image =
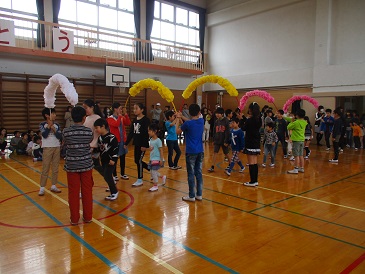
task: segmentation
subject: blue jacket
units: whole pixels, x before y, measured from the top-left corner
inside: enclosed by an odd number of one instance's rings
[[[245,145],[244,133],[243,132],[241,129],[237,129],[237,130],[232,129],[230,130],[231,134],[231,143],[232,151],[239,151],[243,150],[243,149]]]
[[[324,122],[322,122],[320,127],[320,131],[327,132],[332,132],[333,127],[335,119],[334,121],[334,118],[332,116],[328,117],[326,116],[323,118]]]

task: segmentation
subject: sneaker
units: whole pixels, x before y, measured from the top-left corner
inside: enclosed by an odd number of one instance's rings
[[[355,148],[355,151],[358,151],[358,148]]]
[[[276,164],[272,163],[271,162],[270,167],[274,167],[275,165]]]
[[[245,167],[244,167],[240,169],[239,172],[239,173],[243,173],[245,169]]]
[[[348,144],[345,146],[348,148],[350,148],[350,145]]]
[[[228,170],[225,170],[225,172],[229,177],[231,174],[232,173]]]
[[[126,175],[121,175],[120,178],[124,180],[129,180],[129,177]]]
[[[264,163],[263,162],[262,167],[266,167],[266,164]]]
[[[59,189],[54,185],[53,185],[50,190],[55,193],[60,193],[63,192]]]
[[[38,195],[40,196],[44,196],[45,194],[45,188],[43,187],[41,187],[39,192]]]
[[[304,156],[304,159],[309,159],[309,156]]]
[[[224,162],[229,162],[229,160],[226,156],[224,159]]]
[[[158,191],[158,186],[154,186],[150,188],[149,191],[151,192]]]
[[[340,149],[340,152],[343,152],[343,149]]]
[[[143,181],[141,180],[137,180],[136,182],[132,184],[132,187],[136,187],[141,186],[143,185]]]
[[[73,223],[70,219],[70,224],[73,226],[77,226],[79,224],[77,223]]]
[[[117,193],[109,195],[110,196],[105,197],[105,201],[106,200],[112,201],[117,199],[118,197],[118,191]]]
[[[295,168],[292,170],[287,171],[287,173],[292,174],[298,174],[298,169]]]
[[[284,155],[284,159],[287,159],[288,156],[286,155]]]
[[[199,201],[202,201],[203,197],[202,199],[202,196],[195,196],[195,199]]]
[[[92,218],[91,220],[85,220],[83,217],[83,222],[86,223],[91,223],[92,222]]]
[[[208,170],[209,173],[214,172],[214,168],[212,167],[209,169]]]
[[[328,147],[327,146],[326,151],[329,151],[331,149]]]
[[[242,185],[252,187],[258,186],[258,182],[246,182]]]
[[[175,169],[179,170],[177,169],[182,169],[182,166],[175,166]]]
[[[163,175],[162,180],[162,184],[160,185],[164,186],[166,183],[166,177],[167,179],[166,175]]]
[[[119,179],[119,177],[117,176],[113,176],[114,181],[118,181]]]
[[[33,158],[33,162],[37,162],[37,158]]]
[[[299,167],[298,172],[304,173],[304,168],[300,168]]]
[[[227,170],[231,169],[230,168],[230,166],[228,166],[224,169]]]
[[[295,157],[294,156],[290,156],[292,157],[288,160],[293,161],[295,160]]]
[[[176,167],[172,166],[173,167],[169,167],[169,169],[174,170],[176,170]]]
[[[193,202],[195,201],[195,197],[191,198],[189,196],[186,196],[182,197],[183,202],[184,201],[188,201]]]
[[[334,163],[338,163],[338,160],[334,159],[330,159],[329,162]]]

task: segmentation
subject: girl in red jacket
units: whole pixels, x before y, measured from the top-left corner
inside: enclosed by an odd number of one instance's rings
[[[115,135],[118,141],[119,145],[119,151],[118,155],[120,160],[121,178],[124,180],[128,180],[129,178],[125,173],[125,157],[128,151],[124,148],[124,144],[127,138],[126,129],[125,131],[125,126],[130,126],[131,122],[125,107],[122,107],[120,103],[113,103],[112,108],[113,115],[107,117],[107,121],[110,129],[110,132]],[[115,182],[120,179],[117,175],[116,167],[113,174]]]

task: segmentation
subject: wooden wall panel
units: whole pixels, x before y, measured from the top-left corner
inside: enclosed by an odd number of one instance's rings
[[[3,107],[0,110],[0,115],[2,123],[0,127],[5,127],[10,134],[15,130],[26,131],[29,129],[36,131],[39,127],[39,123],[43,121],[41,113],[44,107],[44,89],[48,84],[49,76],[35,76],[0,74],[1,79],[0,92],[1,103]],[[106,87],[102,81],[91,79],[78,79],[76,80],[68,79],[72,81],[79,96],[79,101],[78,105],[82,105],[82,102],[87,99],[91,99],[95,101],[100,101],[102,109],[106,106],[110,107],[113,102],[119,102],[124,105],[128,97],[128,90],[124,93],[120,93],[119,88]],[[56,100],[55,102],[57,115],[56,119],[63,129],[64,125],[64,114],[68,105],[70,105],[62,92],[59,88],[56,92]],[[145,104],[146,100],[145,90],[135,97],[131,98],[128,103],[128,110],[131,118],[134,118],[133,109],[134,103],[139,102]]]

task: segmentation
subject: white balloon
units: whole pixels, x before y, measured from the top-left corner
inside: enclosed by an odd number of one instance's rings
[[[70,104],[74,106],[78,103],[78,95],[75,89],[73,84],[69,82],[69,80],[64,76],[60,74],[54,74],[49,80],[49,84],[45,87],[44,92],[44,97],[45,107],[50,108],[54,108],[55,106],[56,96],[56,91],[58,86],[60,86],[61,91],[65,94],[65,96]]]

